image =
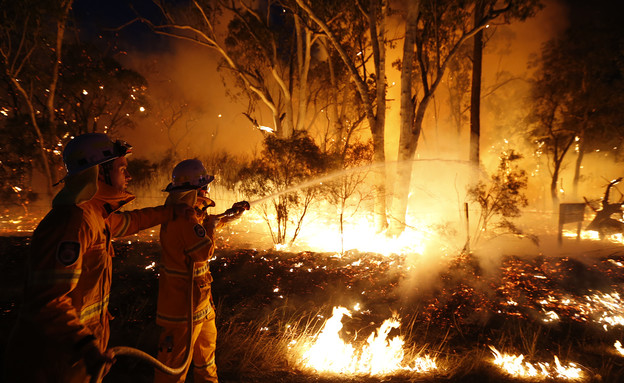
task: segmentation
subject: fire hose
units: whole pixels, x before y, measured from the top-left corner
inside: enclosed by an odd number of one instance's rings
[[[163,372],[170,375],[177,375],[182,373],[190,362],[192,355],[191,347],[192,343],[193,325],[193,290],[195,263],[193,262],[188,275],[190,280],[189,297],[188,324],[189,327],[187,343],[186,354],[184,361],[179,367],[171,367],[166,365],[149,354],[138,349],[126,346],[117,346],[109,349],[110,352],[113,358],[119,355],[123,355],[133,357],[144,361]],[[90,383],[99,383],[103,381],[106,364],[102,364],[97,374],[92,376]]]
[[[168,366],[144,351],[134,348],[126,346],[117,346],[109,349],[113,358],[119,355],[130,356],[141,360],[149,364],[163,372],[170,375],[178,375],[182,373],[191,361],[192,355],[193,313],[194,315],[193,304],[193,292],[194,278],[195,262],[193,262],[189,270],[188,276],[190,281],[189,288],[188,330],[188,335],[186,351],[186,355],[182,364],[177,367]],[[238,213],[242,210],[249,210],[250,204],[245,201],[241,201],[234,204],[231,208],[220,214],[214,216],[219,220],[226,217],[230,217]],[[96,375],[92,376],[90,383],[101,383],[104,377],[104,371],[107,363],[101,365]]]

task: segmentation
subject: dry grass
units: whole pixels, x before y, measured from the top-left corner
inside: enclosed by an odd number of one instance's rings
[[[504,312],[473,323],[453,313],[452,306],[438,308],[443,315],[428,316],[426,305],[405,305],[401,310],[401,327],[392,331],[389,336],[401,335],[405,341],[405,362],[426,355],[434,357],[439,368],[435,372],[422,374],[404,372],[378,377],[365,375],[319,374],[303,367],[295,345],[314,338],[329,315],[333,304],[350,296],[335,293],[335,288],[351,284],[358,293],[363,273],[350,266],[342,269],[336,259],[328,260],[336,268],[310,273],[305,267],[293,268],[291,264],[313,262],[322,265],[323,257],[317,254],[273,254],[231,250],[219,252],[211,266],[213,270],[215,297],[219,303],[217,310],[218,339],[217,362],[221,382],[277,382],[292,383],[325,382],[329,383],[358,382],[520,382],[502,372],[492,364],[493,357],[489,345],[509,354],[523,354],[528,362],[552,362],[555,354],[564,363],[575,362],[580,365],[589,382],[624,382],[624,357],[616,353],[613,346],[614,340],[624,340],[624,328],[617,326],[606,331],[597,323],[566,321],[546,323],[539,318],[513,317]],[[117,255],[110,309],[117,318],[113,321],[111,346],[122,345],[134,346],[155,354],[158,332],[154,319],[157,284],[157,272],[143,268],[158,256],[157,244],[138,243],[116,245]],[[372,314],[359,313],[343,320],[342,340],[359,344],[387,318],[375,312],[394,303],[378,285],[395,281],[379,275],[379,267],[368,275],[365,286],[374,285],[366,294]],[[0,339],[5,339],[19,303],[17,289],[8,286],[23,267],[26,240],[9,239],[3,243],[2,274],[2,328]],[[149,383],[152,378],[151,367],[129,360],[119,360],[105,381],[111,383]],[[277,285],[286,298],[280,299],[273,291]],[[349,266],[352,260],[339,261]],[[369,267],[363,263],[360,268]]]

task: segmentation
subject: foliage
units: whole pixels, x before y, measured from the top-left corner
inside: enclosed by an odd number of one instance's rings
[[[521,216],[520,208],[528,206],[528,201],[524,192],[527,186],[528,178],[525,171],[519,168],[515,162],[523,157],[512,150],[500,156],[500,162],[496,172],[492,175],[489,182],[480,181],[474,186],[468,189],[468,200],[477,203],[481,208],[476,230],[477,234],[474,241],[478,241],[480,233],[488,231],[488,225],[493,219],[498,218],[496,229],[506,232],[521,233],[509,219]]]
[[[527,118],[531,128],[527,137],[536,145],[539,152],[544,152],[548,157],[552,175],[551,190],[553,201],[557,202],[557,184],[562,166],[570,147],[574,145],[578,154],[576,162],[575,186],[578,180],[584,153],[599,150],[608,153],[615,150],[616,157],[624,134],[621,122],[621,111],[624,104],[624,69],[622,65],[624,58],[621,47],[624,43],[621,23],[616,20],[616,13],[610,11],[610,6],[595,4],[579,4],[574,10],[568,30],[559,38],[548,41],[543,47],[540,55],[532,64],[536,69],[532,85],[531,112]],[[591,60],[584,59],[591,56]]]
[[[209,154],[201,159],[209,174],[215,175],[215,182],[217,182],[228,190],[234,191],[239,181],[239,174],[240,172],[246,164],[243,158],[231,154],[223,150]]]
[[[325,37],[313,31],[308,21],[292,1],[283,0],[266,3],[215,2],[201,1],[187,3],[189,7],[180,7],[176,2],[164,2],[161,9],[167,23],[140,17],[141,21],[147,24],[157,33],[192,42],[206,48],[213,49],[221,59],[219,69],[226,80],[237,85],[227,90],[235,99],[247,102],[247,116],[254,127],[262,130],[268,125],[278,137],[287,138],[296,130],[313,130],[318,116],[331,105],[338,105],[340,92],[350,84],[345,70],[328,47]],[[340,142],[340,134],[332,132],[342,128],[340,118],[348,118],[348,112],[340,116],[331,116],[332,137],[339,137],[333,142]],[[259,105],[271,111],[271,122],[262,121]],[[332,10],[337,2],[324,1]],[[345,103],[344,109],[351,109],[355,103]],[[351,25],[343,24],[351,32],[356,31]],[[350,34],[343,34],[345,40]]]
[[[28,204],[37,200],[38,193],[32,189],[32,179],[30,158],[35,157],[37,152],[32,135],[32,132],[23,128],[24,122],[17,119],[13,119],[5,122],[1,125],[4,134],[0,134],[0,178],[3,182],[0,186],[0,205],[3,210],[16,206],[21,206],[26,214],[28,211]],[[15,139],[15,137],[20,137],[20,139]]]
[[[338,208],[338,216],[340,227],[341,239],[344,234],[344,226],[345,214],[350,200],[354,203],[350,211],[352,216],[357,212],[362,202],[372,198],[372,190],[366,187],[365,183],[370,171],[369,165],[373,162],[373,145],[371,141],[354,143],[347,148],[344,157],[333,156],[331,168],[338,173],[339,178],[324,182],[324,186],[323,191],[326,196],[329,203]]]
[[[301,228],[302,222],[310,205],[318,193],[318,188],[313,186],[305,187],[299,185],[322,173],[326,167],[326,158],[312,139],[303,132],[298,132],[291,138],[279,138],[271,135],[265,138],[261,155],[240,171],[239,176],[240,181],[239,190],[250,201],[258,199],[271,198],[262,207],[263,217],[269,227],[274,243],[283,245],[289,235],[291,243],[295,240]],[[294,225],[294,232],[289,231],[291,223]]]
[[[153,181],[161,176],[166,175],[166,179],[170,178],[170,174],[175,164],[171,152],[167,152],[159,161],[152,161],[142,158],[135,158],[131,155],[128,159],[128,171],[132,178],[132,184],[139,188],[153,187]],[[167,184],[159,186],[163,189]]]
[[[124,130],[134,128],[135,124],[133,118],[142,113],[141,107],[148,108],[146,97],[147,82],[139,73],[124,67],[107,52],[103,52],[101,48],[87,44],[75,44],[67,47],[67,52],[63,64],[63,80],[60,87],[59,98],[59,111],[58,116],[59,122],[68,122],[74,135],[86,132],[104,131],[113,136]]]
[[[73,136],[89,131],[103,131],[116,134],[122,129],[132,127],[132,113],[140,113],[141,94],[145,89],[145,80],[137,73],[124,68],[113,59],[110,51],[72,40],[72,36],[78,36],[75,25],[67,21],[71,0],[37,2],[28,0],[23,2],[13,2],[3,1],[0,7],[0,32],[3,37],[0,41],[0,84],[0,126],[5,136],[0,139],[4,150],[17,149],[13,152],[3,154],[3,163],[7,176],[4,180],[22,191],[29,190],[34,174],[39,170],[48,180],[48,194],[53,195],[52,184],[63,176],[60,148]],[[9,142],[16,137],[20,137],[23,142]],[[22,200],[29,193],[19,193]]]

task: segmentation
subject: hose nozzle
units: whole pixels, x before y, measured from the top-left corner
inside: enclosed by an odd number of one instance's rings
[[[233,204],[231,208],[228,209],[224,212],[217,216],[220,218],[226,217],[230,217],[242,214],[245,210],[249,210],[250,206],[249,202],[245,201],[241,201]]]

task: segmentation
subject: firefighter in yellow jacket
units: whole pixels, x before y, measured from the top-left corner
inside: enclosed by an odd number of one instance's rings
[[[187,208],[173,205],[120,212],[120,208],[135,198],[125,190],[129,179],[126,156],[132,151],[130,145],[120,141],[113,142],[106,134],[89,133],[78,136],[69,142],[62,154],[67,170],[64,187],[54,198],[51,210],[39,224],[33,234],[28,261],[28,270],[22,303],[16,324],[9,339],[5,359],[5,378],[7,382],[87,382],[103,363],[112,363],[112,357],[106,350],[109,337],[109,315],[108,308],[113,256],[112,238],[133,234],[171,219],[177,214],[185,214]]]
[[[170,192],[164,206],[181,203],[194,207],[196,214],[192,218],[180,217],[161,226],[160,236],[162,251],[157,312],[157,322],[162,328],[159,344],[158,359],[165,364],[175,369],[184,363],[189,341],[189,308],[192,293],[192,309],[193,314],[192,327],[191,346],[194,382],[217,382],[217,370],[215,362],[216,332],[214,306],[211,293],[212,278],[209,268],[209,261],[214,251],[214,233],[215,229],[240,216],[250,205],[246,202],[238,202],[221,215],[207,215],[205,211],[207,207],[214,206],[214,202],[207,197],[208,185],[215,177],[208,175],[200,160],[190,159],[178,163],[172,173],[172,181],[164,191]],[[157,370],[155,374],[155,382],[184,382],[190,366],[188,364],[182,374],[177,376],[166,375]],[[192,279],[192,292],[190,294],[191,270],[193,274]]]

